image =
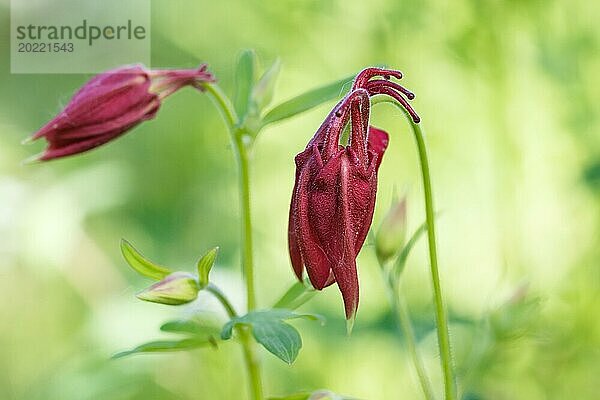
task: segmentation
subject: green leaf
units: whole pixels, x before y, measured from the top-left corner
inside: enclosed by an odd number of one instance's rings
[[[213,336],[219,336],[221,328],[217,326],[216,321],[205,320],[198,318],[193,318],[191,319],[184,319],[169,321],[163,324],[160,328],[161,331],[165,332],[191,335],[204,337],[207,338]]]
[[[315,107],[323,103],[340,97],[346,89],[349,91],[354,75],[309,91],[276,106],[267,113],[263,119],[263,126],[278,121],[291,117]]]
[[[126,240],[122,238],[120,245],[123,256],[129,265],[140,274],[155,280],[160,280],[171,274],[172,271],[165,267],[153,263],[147,259],[139,252]]]
[[[298,281],[293,284],[279,300],[275,303],[274,308],[295,310],[296,309],[311,299],[316,295],[316,290],[309,286],[308,282],[300,282]]]
[[[169,305],[179,305],[189,303],[197,298],[199,287],[195,277],[191,274],[184,272],[175,272],[136,295],[140,300]]]
[[[254,51],[250,50],[244,50],[239,57],[236,70],[236,90],[234,98],[234,106],[240,121],[244,120],[250,108],[251,95],[255,79],[256,55]]]
[[[301,336],[295,328],[284,322],[278,321],[276,322],[265,322],[253,325],[252,333],[255,338],[263,347],[283,361],[291,365],[296,358],[302,345]]]
[[[300,335],[296,329],[283,321],[292,319],[303,318],[314,320],[324,320],[320,316],[313,314],[301,314],[285,309],[272,309],[268,310],[253,311],[243,316],[234,318],[225,324],[221,333],[221,339],[226,340],[232,338],[233,328],[238,325],[247,326],[251,327],[254,338],[267,350],[285,362],[291,364],[296,358],[302,345],[302,341]]]
[[[210,346],[216,347],[216,342],[207,339],[191,338],[179,340],[161,340],[149,342],[138,346],[133,349],[115,354],[112,358],[116,359],[135,354],[149,353],[166,352],[181,351]]]
[[[427,230],[427,224],[425,221],[413,234],[400,253],[392,269],[393,275],[396,281],[399,279],[404,269],[409,255],[411,251],[414,247],[420,238]]]
[[[206,254],[201,257],[197,264],[198,276],[198,280],[200,289],[205,288],[209,283],[209,274],[218,253],[219,248],[215,247],[207,252]]]
[[[252,93],[252,99],[258,109],[261,110],[271,103],[272,100],[277,79],[281,69],[281,62],[278,57],[273,63],[264,73],[254,87]]]

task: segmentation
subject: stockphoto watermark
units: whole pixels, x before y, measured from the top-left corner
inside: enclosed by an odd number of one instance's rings
[[[75,39],[87,41],[89,46],[93,45],[95,41],[102,40],[142,40],[146,39],[147,33],[145,27],[140,25],[133,26],[132,20],[128,20],[125,25],[109,26],[102,26],[88,25],[88,21],[85,18],[79,26],[75,27],[67,25],[57,26],[35,25],[31,24],[27,26],[22,25],[16,27],[16,38],[19,42],[19,52],[23,51],[24,45],[33,43],[30,41],[38,41],[38,43],[43,45],[52,41],[67,41],[71,42]]]
[[[11,0],[11,73],[97,73],[117,65],[136,63],[150,64],[150,0],[109,0],[97,1],[67,0]]]

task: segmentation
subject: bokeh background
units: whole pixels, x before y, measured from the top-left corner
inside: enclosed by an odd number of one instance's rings
[[[255,48],[266,66],[278,56],[284,62],[275,97],[277,102],[377,63],[403,69],[406,85],[417,93],[415,104],[427,133],[439,220],[440,263],[443,286],[451,316],[451,334],[463,399],[596,399],[600,390],[600,91],[600,3],[589,1],[436,1],[375,0],[360,2],[326,0],[286,1],[152,1],[152,66],[192,67],[205,60],[230,94],[237,54],[243,48]],[[225,127],[208,99],[189,89],[177,93],[162,108],[157,118],[93,153],[45,164],[22,166],[20,161],[41,150],[43,145],[23,146],[19,143],[53,116],[88,77],[80,75],[11,75],[9,69],[9,8],[6,0],[0,3],[0,312],[0,399],[246,399],[240,350],[229,342],[218,349],[110,360],[111,355],[141,342],[167,336],[157,330],[162,322],[205,309],[220,316],[219,306],[204,294],[192,305],[175,308],[140,302],[133,295],[150,283],[127,268],[118,249],[121,236],[130,240],[156,262],[191,271],[198,256],[213,245],[222,248],[213,277],[241,305],[244,297],[239,268],[238,212],[235,166]],[[340,296],[334,288],[320,294],[302,308],[328,317],[326,326],[298,321],[305,345],[292,368],[263,352],[267,393],[275,395],[306,389],[326,388],[363,399],[422,399],[403,338],[395,328],[372,246],[367,243],[360,255],[361,305],[352,337],[346,337]],[[287,211],[293,182],[293,156],[302,149],[328,111],[330,103],[263,131],[256,144],[252,170],[252,197],[260,305],[269,306],[293,281],[286,248]],[[382,164],[375,227],[380,223],[395,190],[407,194],[410,231],[424,221],[418,163],[408,125],[397,109],[378,105],[372,121],[391,133],[391,145]],[[422,241],[409,261],[402,283],[419,340],[419,347],[438,391],[440,386],[426,248]]]

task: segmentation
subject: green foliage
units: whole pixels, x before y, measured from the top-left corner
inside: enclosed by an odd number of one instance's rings
[[[215,339],[187,338],[186,339],[172,340],[161,340],[148,342],[138,346],[133,349],[115,354],[113,358],[120,358],[131,355],[146,353],[158,353],[193,350],[194,349],[206,347],[217,347]]]
[[[216,322],[209,318],[204,318],[200,313],[194,317],[187,319],[180,319],[166,322],[160,328],[161,331],[186,336],[182,339],[166,340],[161,340],[153,341],[139,345],[133,349],[115,354],[112,358],[119,358],[134,354],[147,353],[167,352],[191,350],[199,348],[210,347],[217,348],[217,340],[221,328]]]
[[[310,284],[307,280],[303,282],[296,281],[273,306],[273,308],[294,310],[296,309],[308,301],[316,295],[316,291]]]
[[[354,75],[342,79],[311,90],[295,97],[276,106],[267,112],[262,121],[263,126],[292,117],[317,106],[325,102],[341,97],[347,89],[349,91]]]
[[[244,121],[246,117],[251,109],[251,96],[253,89],[256,74],[257,58],[256,53],[252,50],[245,50],[240,54],[237,65],[236,72],[236,91],[233,101],[236,112],[240,121]]]
[[[198,316],[190,319],[181,319],[165,322],[159,329],[164,332],[175,333],[198,336],[202,337],[217,336],[219,335],[221,328],[215,322],[202,319]]]
[[[236,70],[236,89],[233,104],[238,117],[238,128],[252,137],[256,136],[261,129],[268,124],[292,117],[328,101],[341,97],[350,87],[354,75],[326,85],[310,90],[274,107],[261,117],[264,109],[271,103],[274,93],[275,86],[281,67],[280,59],[276,59],[270,67],[256,80],[258,60],[255,52],[251,50],[245,50],[240,55]]]
[[[161,280],[173,272],[165,267],[155,264],[146,258],[138,251],[126,240],[122,239],[120,243],[122,255],[130,266],[132,268],[140,274],[149,278],[156,280]]]
[[[419,227],[413,234],[404,247],[396,259],[393,265],[390,278],[394,279],[396,281],[399,279],[406,265],[407,260],[410,253],[418,241],[423,235],[427,230],[427,223],[425,222],[419,226]]]
[[[198,282],[200,289],[205,288],[209,283],[209,275],[210,271],[214,264],[219,248],[215,247],[209,251],[201,257],[197,264],[198,278]]]
[[[281,68],[281,61],[278,57],[267,70],[263,74],[254,87],[252,94],[252,98],[258,110],[262,110],[270,104],[273,98],[276,84]]]
[[[480,398],[485,397],[480,393],[486,376],[494,373],[495,368],[503,368],[506,362],[538,340],[540,335],[546,335],[535,326],[539,323],[540,299],[536,296],[529,293],[528,285],[522,284],[516,288],[508,300],[499,306],[486,312],[480,320],[473,324],[468,336],[462,338],[468,343],[457,343],[458,347],[463,348],[458,354],[458,372],[467,394],[473,398]]]
[[[583,173],[583,177],[585,184],[595,191],[600,192],[600,161],[598,159],[587,165]]]
[[[179,305],[188,303],[196,299],[199,291],[205,288],[209,285],[209,274],[218,253],[218,247],[211,249],[202,256],[197,263],[197,277],[189,273],[180,271],[176,272],[172,272],[168,268],[155,264],[146,258],[127,241],[122,238],[121,245],[121,250],[125,259],[132,268],[142,275],[146,276],[159,281],[136,295],[141,300],[168,305]]]
[[[280,309],[271,309],[269,310],[253,311],[243,316],[234,318],[225,324],[221,333],[221,339],[226,340],[231,338],[235,327],[239,325],[250,327],[254,337],[264,348],[283,361],[289,364],[294,362],[302,345],[302,340],[300,335],[296,329],[284,321],[302,318],[312,320],[323,320],[319,315],[305,313],[303,314],[295,313],[290,310]]]

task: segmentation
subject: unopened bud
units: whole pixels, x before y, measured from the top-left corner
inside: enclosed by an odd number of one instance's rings
[[[376,254],[380,264],[384,264],[400,252],[405,242],[407,224],[406,207],[406,197],[399,201],[394,201],[383,220],[376,234],[375,243]]]
[[[171,305],[179,305],[189,303],[197,298],[199,287],[197,280],[193,275],[185,272],[176,272],[169,275],[162,280],[153,285],[136,295],[141,300],[157,303]]]

